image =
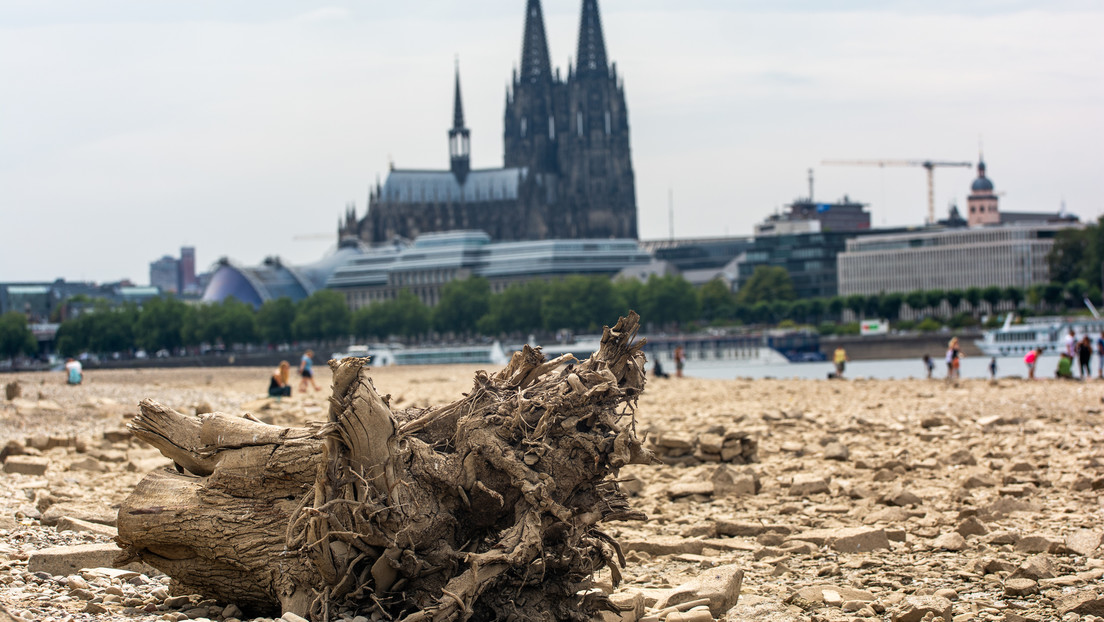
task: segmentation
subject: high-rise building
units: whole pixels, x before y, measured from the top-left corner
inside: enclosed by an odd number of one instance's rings
[[[485,230],[495,241],[567,238],[637,238],[637,221],[634,175],[631,160],[628,117],[623,84],[613,63],[608,60],[597,0],[583,0],[575,66],[569,68],[565,79],[551,64],[540,0],[527,0],[520,70],[515,70],[507,95],[504,126],[504,168],[478,169],[471,168],[470,131],[465,125],[458,68],[455,76],[453,124],[448,133],[450,170],[391,169],[384,184],[371,188],[366,216],[358,221],[354,209],[347,210],[338,237],[352,236],[376,245],[398,237],[412,240],[421,234],[453,230]]]
[[[185,294],[196,294],[200,293],[195,270],[195,247],[182,247],[178,268],[178,292]]]
[[[150,285],[157,288],[163,293],[179,293],[179,272],[180,260],[167,255],[160,259],[150,263]]]

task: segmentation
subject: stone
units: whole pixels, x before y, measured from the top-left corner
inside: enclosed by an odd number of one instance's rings
[[[973,466],[977,465],[977,459],[969,450],[961,449],[953,452],[947,456],[946,461],[949,465],[968,466]]]
[[[910,516],[909,510],[899,507],[887,507],[882,509],[872,512],[863,517],[862,522],[866,524],[883,523],[902,523],[908,520]]]
[[[914,596],[906,596],[900,603],[895,606],[891,612],[890,618],[891,622],[921,622],[930,612],[934,619],[941,619],[947,622],[952,622],[952,604],[950,600],[937,596]]]
[[[1074,613],[1083,616],[1087,615],[1104,616],[1104,598],[1094,590],[1086,590],[1060,596],[1054,604],[1059,615],[1064,616],[1069,613]]]
[[[760,480],[754,472],[748,471],[741,472],[726,465],[721,465],[714,470],[710,478],[714,488],[714,494],[726,496],[741,496],[758,494],[761,488]]]
[[[108,469],[99,461],[91,457],[86,457],[80,460],[72,462],[69,466],[69,470],[81,470],[95,472],[102,472]]]
[[[870,602],[875,600],[873,593],[851,587],[830,585],[815,585],[795,590],[785,602],[803,602],[815,604],[826,604],[832,606],[842,606],[843,602],[853,601]]]
[[[1016,578],[1025,578],[1037,581],[1041,579],[1049,579],[1057,576],[1056,569],[1056,565],[1054,559],[1048,555],[1043,554],[1034,556],[1027,559],[1009,575],[1009,579]]]
[[[1030,595],[1038,592],[1038,583],[1030,579],[1022,578],[1014,578],[1006,581],[1004,585],[1004,595],[1012,597],[1020,597]]]
[[[73,574],[85,568],[110,567],[121,551],[113,542],[105,544],[88,544],[56,547],[44,549],[31,553],[27,566],[28,572],[44,572],[56,576]]]
[[[1062,543],[1056,540],[1046,536],[1036,535],[1022,537],[1014,546],[1015,551],[1025,553],[1044,553],[1055,552],[1061,547]]]
[[[12,401],[22,396],[22,386],[19,381],[13,381],[5,384],[5,396],[8,401]]]
[[[695,579],[674,588],[656,604],[656,610],[704,598],[709,599],[709,610],[715,618],[720,618],[730,609],[737,604],[744,572],[737,564],[719,566],[705,570]]]
[[[50,458],[33,456],[10,456],[4,463],[4,472],[9,473],[16,473],[33,476],[40,476],[45,474],[51,462]]]
[[[625,552],[634,551],[644,552],[650,555],[667,555],[687,553],[701,554],[705,543],[699,538],[684,538],[677,536],[655,536],[650,538],[640,539],[627,539],[621,542],[622,547]]]
[[[116,528],[111,526],[87,521],[67,516],[63,516],[57,520],[55,528],[58,532],[62,532],[69,531],[81,533],[91,533],[97,535],[113,538],[117,537],[118,533]]]
[[[620,610],[620,615],[616,619],[620,622],[635,622],[643,616],[645,611],[645,600],[643,594],[637,590],[616,592],[609,596],[610,601]]]
[[[782,525],[769,525],[756,522],[744,522],[721,520],[716,520],[716,530],[718,535],[732,537],[755,537],[768,532],[788,534],[792,533],[793,529],[791,527]]]
[[[680,482],[675,482],[668,487],[667,496],[672,499],[676,499],[693,495],[712,496],[714,492],[714,486],[711,481]]]
[[[1104,533],[1092,530],[1080,530],[1068,535],[1058,551],[1060,553],[1079,555],[1085,557],[1089,557],[1100,547]]]
[[[789,495],[796,496],[806,497],[817,494],[829,493],[830,490],[827,479],[819,475],[813,474],[799,474],[794,476],[793,480],[789,488]]]
[[[932,541],[932,548],[953,551],[961,551],[967,547],[967,543],[964,537],[956,531],[941,535]]]
[[[989,532],[988,528],[975,516],[971,516],[960,522],[955,531],[965,537],[973,535],[984,535]]]
[[[888,505],[903,507],[908,506],[917,506],[922,504],[923,500],[916,494],[904,488],[896,488],[883,496],[882,501]]]
[[[847,446],[837,442],[833,442],[826,444],[823,450],[823,457],[828,460],[843,461],[847,461],[849,458],[849,451]]]
[[[809,530],[789,537],[786,541],[804,541],[819,546],[826,545],[838,552],[845,553],[867,552],[880,549],[889,549],[889,542],[885,530],[879,528],[859,527],[852,528]]]
[[[0,449],[0,462],[6,461],[9,456],[17,456],[26,454],[26,449],[22,443],[14,439],[8,441],[2,449]]]
[[[65,502],[54,504],[44,511],[41,518],[42,525],[55,526],[61,518],[66,517],[75,518],[83,521],[112,526],[116,524],[118,511],[107,506],[92,502]]]
[[[302,617],[298,615],[291,612],[286,612],[282,614],[280,619],[286,622],[310,622]]]

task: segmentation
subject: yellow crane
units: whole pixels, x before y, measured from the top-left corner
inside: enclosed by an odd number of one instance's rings
[[[827,165],[856,166],[876,166],[880,167],[893,166],[922,167],[927,170],[928,186],[928,214],[927,223],[932,225],[935,221],[934,196],[934,168],[939,167],[973,167],[973,162],[957,162],[926,160],[826,160],[821,163]]]

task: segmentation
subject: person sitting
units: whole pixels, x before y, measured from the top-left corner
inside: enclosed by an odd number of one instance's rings
[[[268,395],[271,397],[291,397],[291,388],[289,384],[290,374],[290,364],[285,360],[280,362],[279,367],[275,370],[270,379],[270,383],[268,389]]]
[[[1073,379],[1074,377],[1072,369],[1073,358],[1065,352],[1061,352],[1056,372],[1056,378],[1065,379]]]
[[[72,385],[78,385],[82,383],[83,377],[83,372],[81,363],[73,358],[68,358],[65,367],[67,378],[67,384]]]
[[[664,371],[658,358],[654,362],[653,371],[653,375],[658,378],[668,378],[669,374]]]

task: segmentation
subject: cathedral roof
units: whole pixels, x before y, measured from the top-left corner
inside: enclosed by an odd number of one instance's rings
[[[520,77],[523,82],[532,82],[547,81],[551,79],[551,65],[544,25],[542,9],[539,0],[528,0],[526,11],[526,20],[524,30],[521,73]]]
[[[608,75],[608,64],[597,0],[584,0],[582,10],[578,43],[577,62],[576,74],[596,73],[603,76]]]
[[[416,203],[445,201],[468,202],[517,200],[520,181],[527,175],[527,169],[522,168],[471,170],[463,184],[459,183],[455,175],[449,170],[436,171],[426,170],[391,170],[380,195],[381,201],[395,203]]]

